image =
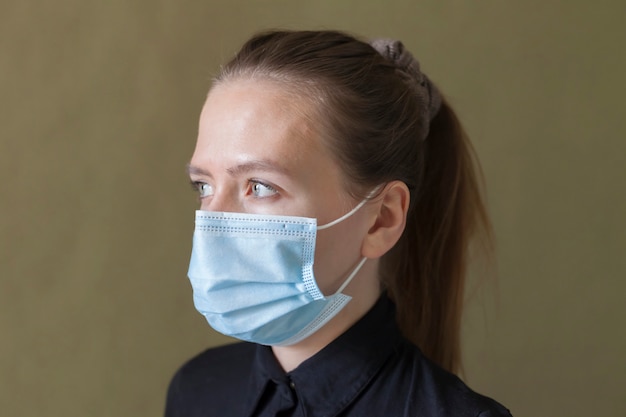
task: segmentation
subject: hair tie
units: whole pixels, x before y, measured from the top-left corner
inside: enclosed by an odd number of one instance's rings
[[[375,39],[370,42],[371,46],[386,59],[394,64],[398,68],[408,74],[415,82],[417,86],[418,98],[424,105],[426,116],[430,122],[439,111],[442,101],[441,95],[437,88],[421,70],[419,63],[409,51],[407,51],[401,41],[389,39]]]

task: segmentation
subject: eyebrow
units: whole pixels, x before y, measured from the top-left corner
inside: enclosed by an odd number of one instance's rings
[[[235,176],[247,173],[253,171],[275,172],[283,174],[288,174],[289,172],[287,168],[272,161],[263,159],[264,160],[253,160],[228,168],[227,171],[231,176]],[[190,174],[198,174],[211,177],[212,176],[210,172],[202,168],[188,164],[187,165],[187,172]]]

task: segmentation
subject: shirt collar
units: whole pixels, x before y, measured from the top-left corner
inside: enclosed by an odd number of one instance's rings
[[[395,323],[395,307],[384,293],[370,311],[348,330],[315,355],[305,361],[288,374],[284,372],[273,355],[270,347],[258,345],[249,387],[251,391],[246,405],[247,415],[252,415],[269,383],[287,386],[293,382],[297,397],[303,408],[307,417],[313,417],[335,415],[349,405],[374,377],[391,354],[402,337]]]

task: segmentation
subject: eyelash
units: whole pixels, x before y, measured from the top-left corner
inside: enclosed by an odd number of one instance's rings
[[[251,187],[252,191],[253,192],[254,192],[253,187],[258,184],[264,187],[269,191],[273,193],[272,194],[271,196],[261,197],[258,198],[270,198],[279,192],[278,191],[274,186],[273,186],[262,181],[260,181],[256,179],[249,179],[247,184]]]
[[[257,184],[262,186],[273,193],[278,193],[278,190],[273,186],[265,182],[255,179],[249,179],[247,182],[251,189]],[[206,182],[190,180],[190,185],[192,188],[198,195],[200,199],[204,197],[201,196],[202,191],[201,187],[208,184]],[[259,197],[262,198],[268,198],[272,196],[266,197]]]
[[[193,190],[197,192],[199,191],[199,188],[203,183],[204,182],[191,180],[190,179],[189,184]]]
[[[190,184],[193,190],[198,194],[198,198],[200,199],[203,198],[201,194],[202,192],[201,186],[202,188],[204,185],[208,185],[207,183],[202,181],[198,181],[190,180]]]

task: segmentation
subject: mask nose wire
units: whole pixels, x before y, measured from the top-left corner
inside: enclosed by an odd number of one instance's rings
[[[366,204],[370,199],[380,188],[380,186],[378,186],[368,194],[366,198],[363,200],[349,212],[335,220],[331,221],[331,222],[321,226],[317,226],[317,230],[323,230],[331,227],[337,224],[350,217]]]

